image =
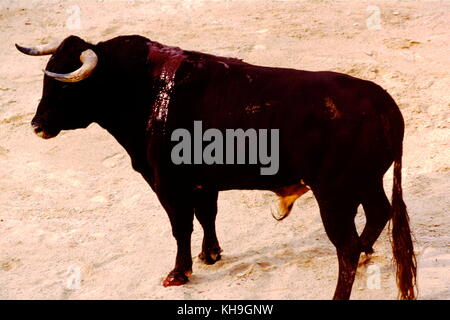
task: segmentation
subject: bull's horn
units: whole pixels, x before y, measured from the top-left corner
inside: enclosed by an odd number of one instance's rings
[[[15,44],[16,48],[21,52],[25,54],[35,56],[48,55],[54,53],[59,46],[62,42],[61,40],[57,40],[47,44],[40,45],[33,47],[24,47],[17,44]]]
[[[65,74],[54,73],[46,70],[43,70],[46,75],[59,81],[64,82],[78,82],[90,76],[94,70],[98,62],[98,58],[94,51],[89,48],[81,53],[80,57],[80,61],[83,63],[81,67],[75,71]]]

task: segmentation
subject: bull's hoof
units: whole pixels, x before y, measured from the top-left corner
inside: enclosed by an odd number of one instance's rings
[[[191,272],[186,272],[186,273],[175,271],[171,271],[162,283],[164,287],[177,286],[183,285],[189,281],[188,277]]]
[[[215,263],[221,259],[221,255],[222,249],[219,247],[215,248],[210,249],[208,252],[206,252],[202,251],[198,256],[200,260],[202,260],[205,264],[210,265],[214,264]]]

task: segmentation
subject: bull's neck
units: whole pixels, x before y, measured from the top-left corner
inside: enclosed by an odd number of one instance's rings
[[[152,126],[162,125],[163,129],[168,116],[170,99],[175,81],[175,75],[181,63],[185,58],[184,51],[179,48],[166,46],[155,42],[147,42],[148,47],[146,60],[142,58],[143,65],[137,66],[133,72],[138,76],[130,78],[119,83],[115,80],[104,86],[105,96],[109,97],[98,123],[104,128],[125,148],[132,160],[133,168],[141,173],[148,169],[147,152],[147,140],[152,131]],[[116,79],[123,79],[123,77],[116,77]]]
[[[145,145],[147,129],[146,129],[148,114],[145,110],[140,110],[137,105],[131,106],[123,105],[115,110],[110,110],[107,118],[98,121],[99,125],[108,131],[127,152],[130,156],[133,168],[138,172],[143,173],[146,161],[146,150]]]

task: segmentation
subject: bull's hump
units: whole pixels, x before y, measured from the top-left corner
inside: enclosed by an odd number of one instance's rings
[[[159,76],[163,72],[176,72],[182,60],[184,60],[186,57],[183,50],[178,47],[167,46],[156,42],[148,42],[149,50],[148,59],[153,68],[153,76]]]

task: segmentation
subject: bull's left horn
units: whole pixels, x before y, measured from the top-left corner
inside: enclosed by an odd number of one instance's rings
[[[59,81],[64,82],[78,82],[89,77],[94,70],[98,62],[98,58],[94,51],[89,48],[81,53],[80,57],[80,61],[83,63],[81,67],[75,71],[65,74],[54,73],[46,70],[43,70],[46,75]]]
[[[21,52],[27,55],[37,56],[53,54],[62,42],[61,40],[57,40],[50,43],[37,46],[33,47],[26,47],[15,44],[16,48]]]

